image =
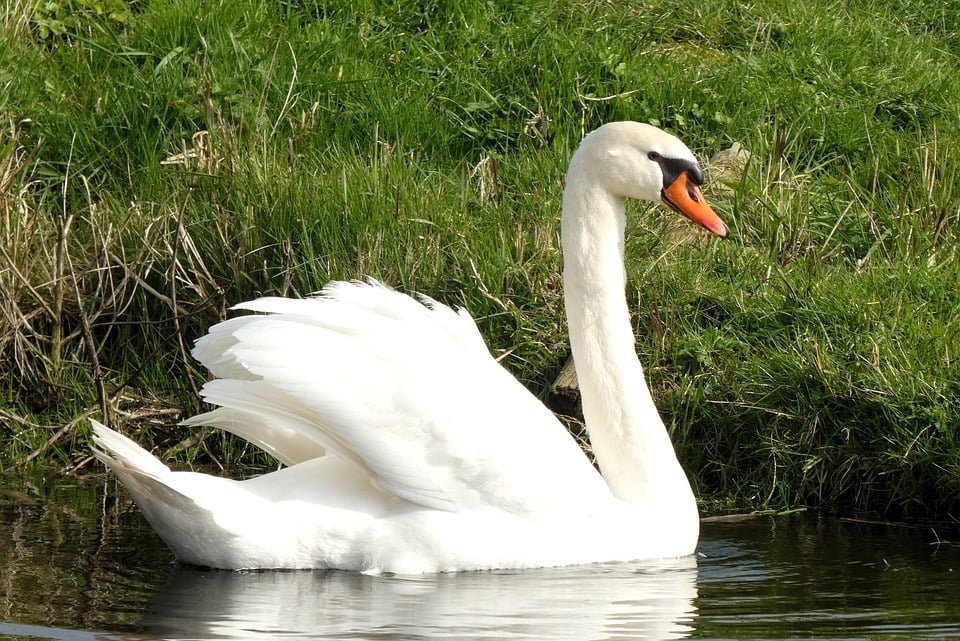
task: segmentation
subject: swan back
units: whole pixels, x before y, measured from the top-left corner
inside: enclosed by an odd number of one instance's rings
[[[195,349],[194,355],[211,370],[235,376],[208,382],[201,391],[205,400],[221,407],[193,421],[234,431],[294,465],[324,449],[364,470],[372,484],[393,497],[421,507],[452,512],[493,508],[510,512],[560,511],[573,502],[591,503],[609,490],[554,415],[490,356],[470,315],[427,298],[416,300],[372,281],[365,283],[333,283],[317,297],[304,299],[262,298],[237,307],[259,313],[235,318],[214,327]],[[233,421],[241,421],[240,429],[230,429]]]

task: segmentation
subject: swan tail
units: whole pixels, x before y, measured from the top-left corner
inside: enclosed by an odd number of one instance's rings
[[[260,563],[250,561],[226,543],[237,539],[237,532],[249,528],[247,511],[266,513],[256,499],[241,491],[235,481],[189,472],[174,472],[130,439],[96,421],[91,420],[94,436],[93,454],[114,473],[132,497],[149,523],[180,562],[204,566],[227,568],[256,567],[259,563],[270,567],[270,554],[255,552],[253,558],[263,558]],[[271,519],[267,515],[263,520],[269,523]]]
[[[171,473],[170,469],[147,451],[132,440],[113,430],[95,420],[91,419],[91,424],[94,435],[94,443],[93,452],[94,456],[115,472],[119,470],[135,470],[143,474],[159,479]]]
[[[168,515],[177,514],[177,518],[186,513],[195,512],[198,508],[196,502],[173,486],[174,472],[151,454],[127,437],[96,421],[91,420],[94,437],[93,454],[115,474],[159,532],[169,529],[159,524],[172,520]]]

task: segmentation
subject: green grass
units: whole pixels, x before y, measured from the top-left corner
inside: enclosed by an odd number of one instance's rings
[[[755,2],[548,2],[316,3],[67,1],[52,3],[13,0],[0,20],[0,360],[3,377],[0,466],[46,463],[85,468],[88,434],[80,415],[103,413],[180,464],[218,458],[227,463],[269,465],[267,459],[216,433],[196,442],[174,422],[198,408],[195,391],[205,377],[186,355],[192,342],[235,303],[260,293],[308,294],[329,279],[367,275],[471,309],[495,354],[537,393],[543,390],[566,357],[557,226],[563,170],[582,133],[608,120],[650,120],[678,134],[704,159],[739,140],[753,155],[741,178],[706,190],[732,229],[731,240],[709,242],[662,211],[633,206],[627,253],[640,356],[682,458],[702,499],[749,507],[816,506],[896,515],[960,515],[960,264],[958,258],[960,131],[960,15],[938,0]],[[202,157],[170,163],[207,131]]]

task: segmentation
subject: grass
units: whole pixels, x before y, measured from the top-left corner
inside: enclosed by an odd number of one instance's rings
[[[713,505],[779,508],[800,505],[901,515],[958,516],[960,505],[960,265],[958,258],[960,135],[960,17],[936,0],[695,2],[364,3],[142,2],[9,0],[0,21],[0,371],[4,372],[0,411],[1,466],[50,464],[85,470],[89,436],[82,416],[103,414],[179,464],[270,465],[266,458],[215,432],[196,437],[173,424],[198,408],[195,391],[205,378],[188,356],[190,345],[234,303],[260,293],[307,294],[333,278],[375,277],[471,309],[494,353],[534,391],[542,392],[566,357],[557,226],[563,170],[581,134],[608,120],[647,120],[677,133],[704,159],[739,140],[753,154],[741,177],[708,185],[707,193],[733,230],[729,241],[709,242],[664,212],[633,206],[627,252],[639,352],[659,405],[701,498]]]

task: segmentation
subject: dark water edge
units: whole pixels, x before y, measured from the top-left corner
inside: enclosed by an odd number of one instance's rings
[[[0,487],[0,530],[9,534],[0,537],[0,563],[6,570],[0,585],[0,621],[90,630],[135,631],[145,603],[163,581],[174,565],[171,553],[145,522],[126,496],[106,476],[83,479],[69,478],[52,473],[46,476],[3,478]]]
[[[939,532],[926,528],[810,515],[753,519],[739,523],[714,523],[704,528],[699,567],[699,622],[706,638],[960,639],[960,545],[956,529],[944,525]]]
[[[806,514],[705,521],[697,558],[670,564],[618,564],[521,572],[471,573],[433,577],[372,577],[340,572],[218,572],[180,566],[111,477],[76,479],[53,474],[34,478],[0,477],[0,639],[317,638],[331,639],[484,638],[624,638],[775,639],[809,638],[852,639],[960,639],[960,535],[954,526],[923,527],[872,523]]]

